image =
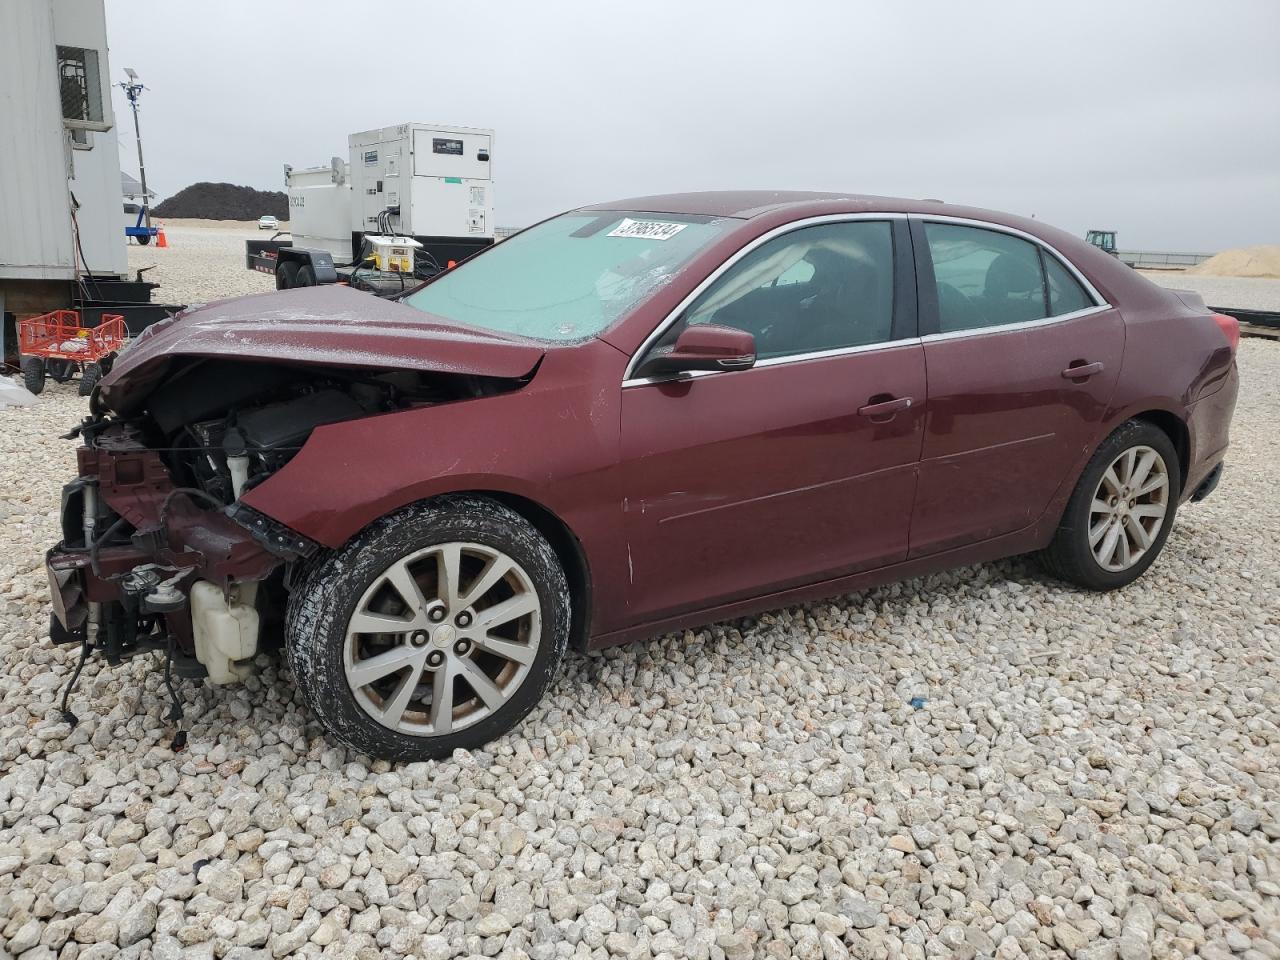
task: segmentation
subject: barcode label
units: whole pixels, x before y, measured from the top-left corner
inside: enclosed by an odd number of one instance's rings
[[[665,241],[676,235],[685,228],[688,224],[667,222],[647,221],[637,221],[630,218],[624,218],[620,224],[606,236],[613,237],[629,237]]]

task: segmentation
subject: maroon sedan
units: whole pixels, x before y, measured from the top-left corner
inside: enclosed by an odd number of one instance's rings
[[[1037,222],[948,204],[832,194],[712,193],[640,198],[576,210],[527,229],[393,303],[332,286],[215,302],[153,328],[120,358],[94,394],[75,479],[63,494],[63,540],[48,556],[56,613],[52,636],[115,656],[160,648],[179,674],[230,683],[246,674],[263,638],[282,635],[297,685],[332,736],[357,749],[388,758],[431,758],[484,743],[514,726],[544,694],[568,645],[586,649],[1008,555],[1039,552],[1055,576],[1100,591],[1130,584],[1157,559],[1180,503],[1206,495],[1219,480],[1237,388],[1235,320],[1209,312],[1195,295],[1162,290],[1085,242]]]

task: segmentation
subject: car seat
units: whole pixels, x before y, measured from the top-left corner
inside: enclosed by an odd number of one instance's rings
[[[990,323],[1007,324],[1039,319],[1046,317],[1043,280],[1038,262],[1003,252],[992,261],[986,272],[983,297]]]

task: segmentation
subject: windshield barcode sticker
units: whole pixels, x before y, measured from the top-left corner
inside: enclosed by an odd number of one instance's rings
[[[647,221],[637,221],[630,218],[624,218],[620,224],[606,236],[611,237],[626,237],[648,239],[665,241],[674,236],[685,228],[688,224],[667,222]]]

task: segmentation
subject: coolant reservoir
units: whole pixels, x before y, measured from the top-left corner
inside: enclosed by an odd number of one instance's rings
[[[238,601],[229,604],[222,589],[211,582],[199,580],[191,587],[190,600],[196,657],[206,667],[211,683],[226,684],[241,681],[251,672],[250,664],[238,663],[256,655],[258,643],[259,616],[254,604],[257,583],[241,585]]]

